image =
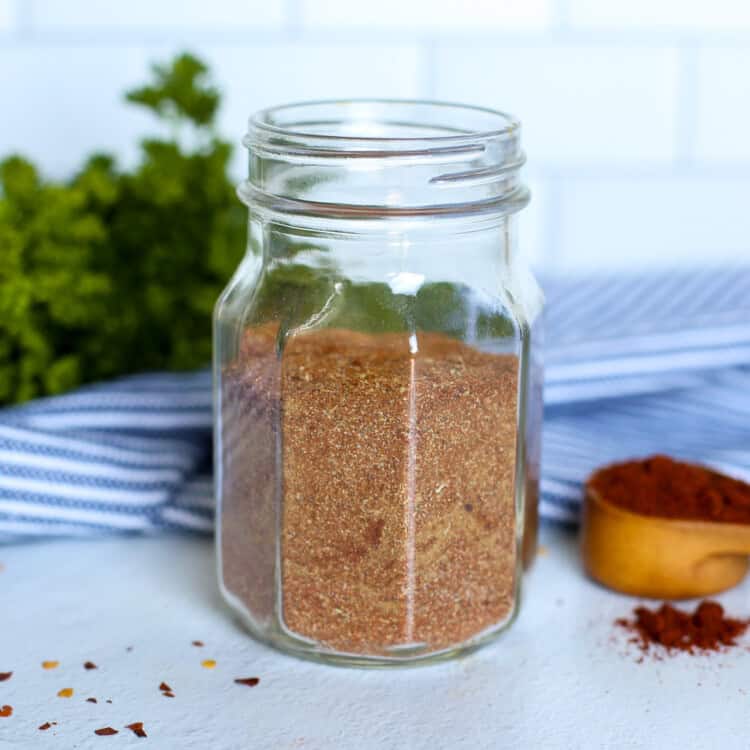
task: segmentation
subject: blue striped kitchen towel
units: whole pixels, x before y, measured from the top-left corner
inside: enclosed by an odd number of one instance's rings
[[[567,279],[547,282],[545,410],[541,514],[549,520],[576,522],[582,483],[589,472],[602,463],[659,452],[706,463],[750,481],[750,272],[749,268],[641,277]],[[211,377],[208,371],[186,374],[148,374],[124,378],[0,412],[0,541],[62,536],[93,536],[109,532],[154,532],[171,528],[209,533],[213,525],[211,466]]]

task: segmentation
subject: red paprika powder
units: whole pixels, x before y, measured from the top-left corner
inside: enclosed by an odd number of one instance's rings
[[[648,516],[721,522],[726,523],[750,523],[750,485],[701,466],[674,460],[666,456],[656,455],[645,459],[626,462],[606,467],[594,473],[589,482],[589,487],[605,500],[626,510]]]
[[[715,601],[702,601],[693,612],[685,612],[665,603],[653,610],[646,607],[634,608],[634,619],[620,618],[615,623],[633,633],[632,641],[640,647],[644,652],[648,652],[652,646],[662,646],[669,652],[679,651],[690,653],[713,651],[721,651],[737,645],[738,638],[750,627],[750,621],[727,617],[722,606]]]

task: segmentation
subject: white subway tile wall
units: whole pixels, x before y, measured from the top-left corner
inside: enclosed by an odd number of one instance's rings
[[[45,173],[61,177],[75,169],[86,155],[94,151],[114,152],[124,163],[132,163],[136,156],[138,135],[147,131],[152,121],[137,108],[122,106],[122,92],[148,74],[149,52],[143,47],[120,46],[109,48],[53,44],[23,44],[8,46],[0,45],[0,101],[4,104],[0,119],[0,156],[16,151],[33,159]]]
[[[597,270],[624,269],[649,265],[675,266],[689,259],[695,263],[713,264],[749,259],[750,215],[748,208],[748,181],[746,177],[718,177],[705,175],[640,178],[572,178],[563,182],[561,194],[559,247],[563,257],[574,258],[578,267]]]
[[[138,157],[137,139],[155,128],[149,117],[121,101],[123,90],[142,81],[150,63],[187,48],[206,59],[225,94],[219,125],[224,135],[239,145],[248,114],[260,107],[291,100],[363,96],[449,99],[506,109],[522,118],[529,161],[527,176],[534,197],[521,218],[521,245],[538,268],[550,271],[620,270],[750,261],[750,4],[744,0],[420,0],[151,0],[0,0],[0,156],[17,150],[30,156],[51,176],[67,175],[94,149],[111,151],[128,164]],[[241,173],[245,157],[238,145],[234,171]]]
[[[701,32],[710,30],[731,31],[741,28],[750,30],[750,3],[744,0],[567,0],[572,24],[596,28],[638,28],[647,30],[658,29],[689,29]]]
[[[416,98],[420,95],[421,60],[417,45],[360,43],[356,44],[326,43],[308,43],[300,41],[271,44],[260,42],[250,46],[209,44],[198,48],[198,53],[206,59],[218,81],[233,83],[224,87],[224,103],[220,123],[222,132],[241,138],[249,115],[258,109],[289,101],[330,98],[352,98],[365,95],[379,97]]]
[[[553,16],[553,0],[432,0],[428,3],[399,0],[380,0],[376,3],[356,2],[349,0],[301,0],[303,25],[308,28],[331,27],[354,27],[423,30],[484,29],[491,28],[504,30],[533,29],[546,28]]]
[[[739,160],[750,160],[750,46],[743,48],[708,48],[700,51],[698,61],[698,94],[702,105],[697,114],[696,131],[696,152],[701,159],[735,162]],[[750,1],[747,6],[750,11]]]
[[[99,0],[20,0],[31,4],[31,23],[39,30],[63,29],[74,30],[95,28],[99,30],[145,29],[195,27],[203,29],[252,28],[282,28],[286,18],[283,3],[258,0],[130,0],[126,2],[110,2]]]
[[[569,164],[603,162],[631,164],[633,160],[667,163],[673,159],[678,73],[677,55],[673,49],[627,49],[593,45],[549,45],[492,47],[478,46],[442,47],[436,51],[436,95],[440,99],[472,102],[517,113],[525,124],[525,142],[528,153],[534,161]]]

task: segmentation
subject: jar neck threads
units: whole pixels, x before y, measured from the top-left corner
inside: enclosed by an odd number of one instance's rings
[[[439,103],[384,100],[352,100],[290,105],[261,111],[252,118],[244,142],[249,151],[249,176],[239,189],[240,198],[257,209],[286,214],[324,217],[329,220],[443,217],[481,214],[501,216],[518,211],[526,205],[530,196],[519,178],[525,158],[520,146],[520,124],[510,115],[481,108]]]

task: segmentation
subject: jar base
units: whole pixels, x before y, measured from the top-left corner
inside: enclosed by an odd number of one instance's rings
[[[300,638],[291,634],[276,621],[261,629],[240,601],[222,586],[222,595],[228,607],[238,621],[250,634],[255,640],[283,654],[322,664],[340,667],[381,669],[426,666],[466,656],[491,643],[506,631],[515,620],[518,614],[520,604],[517,591],[514,606],[505,620],[483,631],[470,640],[458,645],[439,650],[419,653],[428,645],[405,646],[396,649],[393,656],[374,655],[370,656],[326,650],[316,642]]]

